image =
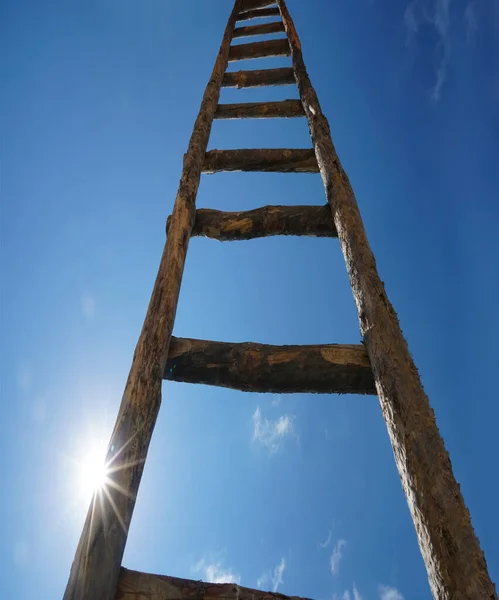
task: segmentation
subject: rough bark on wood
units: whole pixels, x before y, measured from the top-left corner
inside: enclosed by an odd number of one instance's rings
[[[189,383],[198,383],[249,392],[268,393],[329,393],[376,394],[371,368],[363,345],[332,345],[276,346],[253,343],[231,343],[179,338],[172,337],[170,351],[164,374],[164,379]]]
[[[247,11],[258,9],[272,5],[276,5],[276,0],[243,0],[240,10],[240,13],[249,12]]]
[[[97,499],[90,507],[72,566],[64,600],[114,600],[121,563],[134,506],[151,437],[161,402],[162,375],[166,363],[190,233],[195,219],[195,200],[214,114],[218,103],[222,79],[227,66],[231,39],[241,0],[236,0],[232,13],[229,19],[215,65],[206,89],[184,161],[182,175],[173,211],[170,232],[166,242],[145,320],[136,348],[117,419],[108,448],[106,462],[112,464],[113,471],[110,476],[122,492],[109,485],[100,503]]]
[[[291,118],[300,117],[305,115],[303,107],[300,100],[291,99],[283,101],[267,102],[239,103],[235,104],[219,104],[215,115],[215,119],[229,119],[252,118]]]
[[[238,150],[212,150],[206,153],[203,169],[203,173],[213,173],[225,171],[293,172],[314,173],[319,172],[317,161],[313,149],[242,149]]]
[[[267,57],[286,56],[290,56],[290,48],[286,38],[281,39],[269,40],[260,42],[256,42],[231,46],[229,56],[229,62],[232,62],[242,60],[262,58]]]
[[[210,209],[198,209],[191,236],[202,236],[221,241],[238,241],[278,235],[312,236],[317,237],[337,237],[329,206],[306,206],[265,206],[253,210],[237,212],[226,212]],[[167,221],[167,232],[170,224],[170,216]]]
[[[495,588],[488,573],[485,559],[470,521],[470,516],[453,473],[450,460],[436,424],[435,417],[402,333],[396,313],[389,301],[377,271],[375,260],[369,245],[353,190],[332,143],[329,127],[307,73],[301,51],[300,41],[284,0],[277,0],[292,52],[292,62],[302,101],[306,112],[320,170],[346,264],[357,308],[361,331],[372,366],[383,415],[386,423],[398,470],[414,523],[434,598],[441,600],[497,600]]]
[[[303,600],[295,596],[290,597],[274,592],[265,592],[240,586],[234,583],[212,583],[138,572],[122,568],[120,574],[117,592],[115,600]]]
[[[235,72],[226,72],[223,81],[223,87],[230,87],[245,88],[267,86],[284,85],[295,84],[296,82],[292,68],[279,68],[275,69],[254,70],[252,71],[243,70]]]
[[[262,18],[276,16],[280,15],[279,9],[276,7],[269,8],[263,8],[254,10],[250,10],[246,12],[238,14],[238,21],[249,20],[255,18]]]
[[[284,32],[284,26],[282,21],[277,21],[258,25],[248,26],[239,27],[234,30],[234,38],[247,37],[258,35],[262,35],[278,33]]]

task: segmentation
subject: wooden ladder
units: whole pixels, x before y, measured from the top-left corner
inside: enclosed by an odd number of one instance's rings
[[[184,160],[182,175],[172,215],[167,220],[167,239],[143,327],[139,338],[106,459],[114,482],[100,503],[93,496],[64,595],[65,600],[94,600],[209,597],[253,599],[271,595],[231,584],[216,585],[128,571],[120,566],[148,448],[160,406],[162,379],[223,386],[246,391],[285,393],[294,392],[378,394],[401,481],[411,512],[434,599],[498,599],[479,545],[431,408],[375,264],[352,188],[335,150],[328,125],[305,68],[299,39],[284,0],[236,0],[225,30],[218,56],[204,96]],[[304,235],[338,237],[357,308],[363,345],[274,346],[252,343],[225,343],[171,337],[189,239],[196,234],[220,240],[243,240],[272,235]],[[327,206],[267,206],[250,211],[229,213],[208,209],[196,210],[195,201],[202,173],[233,171],[300,172],[321,173],[327,199]],[[307,117],[313,148],[299,149],[207,150],[213,119],[270,118]],[[243,88],[293,84],[298,86],[300,100],[235,104],[218,104],[221,87]],[[291,56],[293,67],[225,73],[229,61],[275,56]],[[284,32],[285,38],[231,46],[231,39]],[[235,27],[236,22],[276,16],[278,21]]]

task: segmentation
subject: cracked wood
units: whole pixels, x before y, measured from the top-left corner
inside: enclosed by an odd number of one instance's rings
[[[215,115],[215,119],[229,119],[252,118],[292,118],[301,117],[305,115],[303,107],[300,100],[291,99],[282,101],[270,102],[237,103],[235,104],[219,104]]]
[[[170,352],[164,373],[164,378],[169,380],[223,387],[249,392],[268,393],[346,393],[375,395],[376,391],[367,353],[362,345],[337,345],[277,346],[254,343],[231,343],[179,338],[172,337]]]
[[[203,169],[203,173],[213,173],[225,171],[271,172],[288,172],[315,173],[319,172],[317,161],[313,149],[241,149],[239,150],[212,150],[206,153]]]
[[[252,10],[239,14],[237,20],[240,21],[249,20],[255,18],[263,18],[275,16],[279,16],[280,14],[278,7],[272,7],[270,8],[264,8]]]
[[[239,27],[234,30],[234,38],[247,37],[258,35],[263,35],[279,33],[284,33],[285,31],[282,21],[274,22],[256,25]]]
[[[290,56],[290,49],[286,38],[281,39],[271,40],[256,42],[231,46],[229,56],[229,62],[269,57],[286,56]]]
[[[226,72],[221,86],[225,87],[247,88],[267,86],[286,85],[295,84],[296,82],[292,68],[279,68],[275,69],[253,70],[243,70],[235,72]]]
[[[394,311],[378,273],[374,257],[368,242],[354,193],[334,147],[329,127],[307,73],[298,36],[284,0],[277,0],[291,49],[293,66],[300,94],[306,113],[326,194],[337,230],[357,308],[361,332],[372,366],[381,407],[391,442],[397,467],[415,527],[434,599],[443,600],[497,600],[497,594],[487,569],[486,561],[472,526],[469,513],[453,473],[449,456],[439,432],[433,412]]]

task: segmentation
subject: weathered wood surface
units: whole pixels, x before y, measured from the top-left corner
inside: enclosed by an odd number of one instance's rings
[[[367,354],[362,345],[320,345],[298,346],[276,346],[254,343],[231,343],[179,338],[172,337],[170,352],[164,374],[164,379],[189,383],[197,383],[249,392],[268,393],[328,393],[377,394]]]
[[[290,47],[285,37],[281,39],[276,39],[231,46],[229,56],[229,62],[232,62],[242,60],[262,58],[267,57],[286,56],[290,56]]]
[[[238,241],[278,235],[310,236],[319,237],[337,237],[329,206],[305,206],[266,206],[251,210],[236,212],[226,212],[210,209],[198,209],[191,236],[202,236],[221,241]],[[167,222],[167,232],[170,224],[170,216]]]
[[[289,597],[278,593],[261,591],[240,586],[234,583],[212,583],[138,572],[122,568],[120,574],[117,592],[115,600],[302,600],[297,597]]]
[[[240,9],[240,13],[243,13],[252,10],[258,9],[272,5],[276,5],[276,0],[242,0],[242,4]]]
[[[258,35],[262,35],[280,33],[285,31],[282,21],[278,21],[258,25],[248,26],[239,27],[234,30],[234,38],[247,37]]]
[[[252,10],[242,13],[240,13],[237,20],[239,21],[248,20],[255,18],[263,18],[275,16],[279,16],[280,14],[278,7],[272,7],[268,8],[264,8]]]
[[[352,187],[339,159],[332,141],[329,127],[307,73],[302,55],[300,41],[284,0],[277,0],[292,52],[293,66],[303,104],[305,108],[321,174],[344,256],[357,308],[361,331],[372,366],[383,415],[386,423],[398,470],[414,523],[434,598],[441,600],[497,600],[497,593],[488,573],[485,559],[470,521],[470,516],[452,471],[450,459],[436,424],[435,417],[402,333],[398,319],[378,274],[374,257],[369,245]]]
[[[290,172],[315,173],[319,172],[317,161],[313,149],[241,149],[239,150],[212,150],[206,153],[203,169],[203,173],[213,173],[225,171],[268,172]]]
[[[269,69],[248,71],[246,70],[225,73],[223,81],[223,87],[230,87],[245,88],[266,86],[287,85],[296,83],[293,70],[292,68],[279,68],[275,69]]]
[[[219,104],[215,115],[215,119],[229,119],[252,118],[292,118],[304,116],[305,114],[303,107],[300,100],[291,99],[282,101],[270,102],[237,103],[235,104]]]
[[[195,200],[214,114],[218,104],[221,84],[227,65],[231,39],[241,0],[236,0],[232,13],[229,19],[215,65],[207,86],[184,160],[182,175],[172,216],[170,232],[166,242],[145,320],[136,348],[117,419],[107,451],[106,463],[111,463],[113,486],[107,486],[101,502],[97,500],[90,506],[72,566],[70,576],[64,596],[64,600],[114,600],[122,558],[147,452],[161,402],[162,377],[166,363],[190,233],[195,219]]]

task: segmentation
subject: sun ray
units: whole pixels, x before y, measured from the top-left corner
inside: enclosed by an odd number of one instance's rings
[[[114,501],[114,500],[106,487],[104,487],[103,490],[121,526],[123,531],[127,536],[127,533],[128,535],[127,528],[124,522]]]

